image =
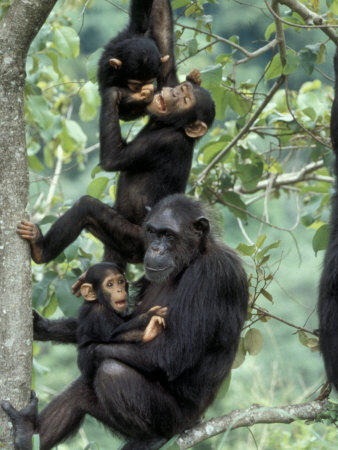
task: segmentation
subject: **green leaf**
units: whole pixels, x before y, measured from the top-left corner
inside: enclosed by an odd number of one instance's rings
[[[198,43],[196,39],[194,38],[192,39],[191,39],[186,43],[188,48],[189,56],[191,56],[195,54],[197,52],[198,48]]]
[[[240,243],[237,247],[237,249],[242,255],[247,256],[252,256],[255,251],[255,245],[250,245],[250,246],[246,244],[242,243]]]
[[[209,89],[212,97],[215,103],[216,115],[216,119],[219,120],[224,120],[225,116],[226,109],[228,108],[229,102],[228,96],[228,92],[224,87],[220,86],[216,87],[214,87]]]
[[[276,27],[275,23],[271,23],[267,28],[264,35],[266,41],[268,41],[270,38],[271,34],[276,32]]]
[[[202,82],[202,86],[207,89],[211,89],[219,86],[222,80],[222,76],[223,70],[221,63],[210,67],[202,71],[201,70]]]
[[[281,75],[283,70],[283,67],[281,62],[280,55],[278,52],[273,58],[271,62],[266,66],[265,70],[265,74],[264,76],[266,80],[269,80],[277,77]]]
[[[103,172],[103,170],[101,166],[100,165],[96,165],[92,170],[91,174],[91,178],[95,178],[95,177],[98,173]]]
[[[246,334],[244,338],[244,347],[247,352],[251,355],[256,355],[262,350],[263,346],[263,338],[261,333],[258,329],[252,328]]]
[[[190,4],[190,0],[173,0],[171,4],[173,9],[177,9],[183,7],[184,7]]]
[[[53,293],[48,303],[44,308],[42,311],[42,315],[48,318],[49,317],[51,317],[55,312],[58,306],[57,298],[56,297],[55,293]]]
[[[252,106],[252,102],[243,96],[235,92],[229,92],[228,95],[228,99],[229,105],[233,111],[241,117],[246,115],[250,110]]]
[[[107,177],[98,177],[90,182],[87,188],[87,195],[89,195],[95,198],[100,198],[101,194],[102,195],[106,188],[108,184],[109,180]]]
[[[315,253],[316,255],[318,251],[326,249],[329,241],[329,233],[330,229],[329,224],[324,224],[318,229],[316,231],[312,240],[312,246]]]
[[[77,279],[76,276],[68,279],[57,279],[54,284],[55,284],[55,294],[60,308],[65,315],[69,317],[76,316],[79,308],[82,302],[75,296],[71,292],[71,288]]]
[[[68,262],[69,262],[75,259],[77,256],[79,246],[78,242],[75,241],[64,250],[64,253]]]
[[[34,121],[38,123],[41,128],[48,128],[52,126],[55,119],[55,116],[51,113],[49,109],[49,105],[45,99],[41,96],[35,95],[31,95],[28,99],[27,104]]]
[[[54,35],[52,46],[65,58],[76,58],[79,54],[79,37],[74,29],[70,27],[62,26],[55,30]]]
[[[283,74],[286,75],[290,74],[294,72],[295,72],[299,65],[300,59],[297,53],[292,52],[288,51],[286,55],[286,63],[283,69]]]
[[[237,173],[242,182],[244,188],[248,190],[254,189],[262,177],[264,165],[263,162],[258,155],[251,153],[251,157],[248,163],[243,163],[242,158],[236,157],[236,167]],[[246,159],[243,160],[246,161]]]
[[[256,242],[256,246],[257,248],[261,248],[266,239],[267,236],[264,234],[263,234],[259,236]]]
[[[235,359],[232,366],[232,369],[236,369],[237,368],[243,363],[245,359],[246,351],[244,344],[244,338],[241,337]]]
[[[230,386],[231,378],[231,371],[230,373],[226,378],[222,384],[217,394],[217,399],[223,399],[225,398]]]
[[[44,170],[44,166],[36,156],[28,156],[28,164],[30,169],[36,172],[40,172]]]
[[[264,289],[262,288],[260,292],[264,297],[272,303],[273,303],[273,298],[271,294]]]
[[[303,68],[307,75],[311,75],[314,69],[317,57],[316,53],[307,48],[300,50],[299,54],[300,58],[300,62]]]
[[[93,83],[97,83],[97,75],[98,63],[102,53],[102,48],[100,48],[90,55],[88,59],[86,64],[86,68],[89,80]]]
[[[80,117],[83,121],[87,121],[91,120],[96,116],[97,112],[97,107],[100,103],[100,97],[98,92],[97,85],[89,81],[81,88],[80,92],[80,96],[82,100],[79,111]]]
[[[228,191],[223,194],[223,198],[227,205],[226,205],[233,214],[237,217],[241,218],[241,219],[246,221],[247,220],[247,216],[245,210],[246,210],[246,206],[245,204],[237,193],[229,191]]]
[[[74,150],[78,150],[79,148],[83,148],[87,140],[86,136],[77,122],[73,121],[74,120],[64,119],[61,135],[61,144],[64,152],[69,153],[73,152]]]

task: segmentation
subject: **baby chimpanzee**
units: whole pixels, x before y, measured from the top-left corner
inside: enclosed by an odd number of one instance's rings
[[[95,373],[96,365],[92,344],[115,342],[147,342],[155,338],[162,330],[165,325],[163,317],[167,309],[155,306],[145,313],[131,319],[126,313],[128,285],[124,275],[116,264],[106,262],[94,265],[86,273],[84,282],[81,286],[81,293],[85,300],[79,311],[78,325],[76,332],[78,347],[78,364],[83,376],[88,380],[92,379]]]
[[[110,88],[117,87],[126,91],[119,105],[119,117],[125,120],[132,120],[146,113],[146,106],[153,100],[154,92],[153,83],[160,74],[161,64],[169,60],[169,55],[161,56],[155,41],[146,35],[149,30],[150,20],[153,0],[132,0],[130,8],[130,21],[125,29],[107,43],[101,56],[98,68],[98,82],[102,101],[100,121],[100,128],[107,126],[106,116],[111,114],[111,107]]]

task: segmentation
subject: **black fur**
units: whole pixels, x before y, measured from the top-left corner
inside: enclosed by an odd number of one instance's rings
[[[153,0],[132,0],[130,8],[130,21],[126,28],[115,37],[110,40],[106,45],[101,56],[98,67],[98,77],[99,89],[102,99],[102,107],[100,121],[100,129],[107,126],[105,116],[112,114],[106,99],[109,98],[110,88],[115,87],[124,88],[128,90],[127,80],[131,79],[141,81],[146,81],[151,79],[155,79],[160,75],[161,61],[161,56],[154,40],[145,36],[150,30],[150,19]],[[131,120],[144,115],[146,106],[148,102],[134,101],[130,95],[133,92],[129,91],[123,98],[119,106],[119,116],[125,120]],[[113,68],[109,63],[110,58],[116,58],[122,61],[122,67],[118,69]]]
[[[335,189],[332,199],[331,226],[330,238],[324,261],[324,265],[320,283],[318,309],[319,307],[320,337],[320,347],[324,359],[325,367],[328,379],[338,391],[338,290],[338,192],[338,183],[337,179],[338,175],[338,50],[336,50],[334,61],[335,83],[335,94],[331,114],[331,138],[333,150],[335,154],[335,160],[334,171],[336,176]]]
[[[199,202],[180,195],[176,195],[164,199],[151,211],[144,225],[147,245],[146,260],[146,275],[151,280],[141,280],[136,311],[132,314],[136,317],[155,305],[168,306],[165,331],[151,342],[141,345],[131,343],[111,344],[101,344],[96,347],[95,355],[100,364],[94,380],[94,390],[87,386],[81,378],[77,380],[45,408],[39,416],[39,426],[41,450],[49,449],[75,431],[86,413],[92,415],[116,432],[133,440],[124,447],[136,450],[158,448],[170,437],[195,424],[213,400],[221,384],[229,373],[235,356],[248,305],[248,287],[247,278],[236,253],[218,241],[209,230],[209,223],[205,212]],[[173,265],[170,272],[155,275],[150,269],[158,269]],[[51,340],[55,337],[55,326],[50,335]]]
[[[112,91],[104,127],[101,131],[101,166],[108,171],[120,171],[116,194],[116,202],[113,208],[97,200],[87,196],[83,197],[59,219],[55,222],[44,238],[42,235],[37,245],[41,248],[41,259],[35,262],[41,263],[51,261],[80,234],[83,229],[87,229],[105,244],[105,260],[114,262],[125,268],[126,262],[141,262],[144,254],[141,226],[147,212],[146,207],[151,207],[167,195],[185,192],[192,161],[195,139],[188,137],[183,127],[200,119],[210,126],[214,118],[214,105],[209,92],[194,84],[193,89],[197,103],[190,109],[167,116],[152,115],[148,123],[131,142],[127,143],[122,139],[118,116],[118,91]],[[152,33],[162,53],[170,55],[170,59],[161,70],[160,83],[176,87],[177,83],[172,36],[173,32],[170,2],[166,0],[154,0],[152,14]]]

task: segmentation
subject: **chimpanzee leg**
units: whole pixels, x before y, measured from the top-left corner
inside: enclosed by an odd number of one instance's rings
[[[96,398],[92,389],[83,382],[80,377],[61,393],[54,398],[43,410],[39,416],[38,421],[38,431],[40,435],[40,450],[48,450],[67,438],[76,433],[82,422],[89,407],[95,407],[96,402]]]
[[[134,262],[135,259],[141,262],[143,255],[143,241],[141,231],[141,227],[130,222],[122,216],[114,209],[98,200],[88,196],[83,196],[63,215],[55,222],[45,236],[40,236],[34,244],[31,240],[32,254],[39,254],[39,258],[34,258],[39,263],[48,262],[52,260],[77,238],[83,229],[87,229],[107,246],[118,252],[127,260]]]
[[[94,381],[95,390],[99,403],[110,416],[109,426],[124,436],[131,437],[132,441],[126,444],[125,449],[139,450],[160,448],[166,441],[176,433],[184,430],[184,415],[182,410],[175,400],[158,382],[149,380],[132,368],[115,360],[109,359],[103,362],[99,368]]]

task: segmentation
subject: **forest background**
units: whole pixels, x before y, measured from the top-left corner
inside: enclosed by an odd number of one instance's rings
[[[251,289],[251,305],[233,372],[206,417],[211,417],[258,404],[269,407],[314,400],[325,377],[322,360],[318,351],[316,301],[323,254],[327,243],[330,202],[333,187],[332,154],[329,137],[330,110],[333,97],[333,55],[335,50],[338,1],[289,1],[279,2],[256,1],[172,0],[175,13],[176,53],[181,80],[195,66],[202,71],[203,87],[210,89],[217,106],[216,121],[212,130],[197,145],[187,194],[204,199],[210,205],[221,239],[241,253],[249,277]],[[77,199],[86,193],[112,205],[117,175],[103,172],[98,166],[98,114],[100,101],[96,81],[97,60],[105,43],[127,23],[128,2],[122,0],[58,1],[30,48],[26,66],[25,109],[28,156],[30,175],[29,215],[44,230]],[[81,301],[71,295],[70,286],[87,267],[101,259],[103,247],[89,233],[84,234],[53,262],[40,266],[33,264],[33,306],[48,318],[75,315]],[[336,449],[337,431],[333,423],[336,419],[335,404],[336,394],[331,394],[333,409],[329,420],[311,424],[297,421],[290,425],[272,424],[238,429],[195,445],[195,449]],[[40,398],[40,408],[77,376],[76,349],[70,346],[34,343],[34,367],[33,386]],[[102,426],[89,417],[74,440],[58,446],[60,450],[79,448],[117,449],[118,444]],[[124,135],[131,139],[144,124],[144,120],[122,124]],[[128,279],[136,279],[142,272],[142,266],[130,266]],[[0,0],[0,18],[6,15],[10,1]],[[330,28],[320,29],[319,16]]]

